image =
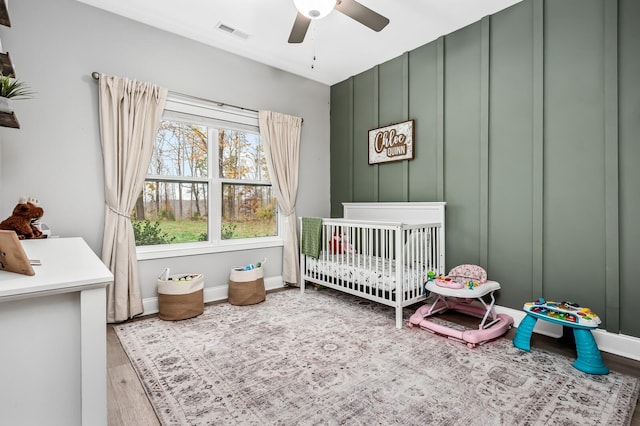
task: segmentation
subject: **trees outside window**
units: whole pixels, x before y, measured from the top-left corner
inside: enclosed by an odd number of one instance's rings
[[[131,217],[138,246],[203,242],[210,244],[222,243],[226,240],[251,239],[278,236],[277,206],[270,182],[257,124],[257,112],[254,128],[251,113],[243,112],[239,123],[216,119],[217,109],[213,106],[209,107],[200,101],[198,115],[167,110],[156,136],[155,145],[144,186]],[[175,104],[168,101],[167,108]],[[203,111],[210,116],[203,118]]]

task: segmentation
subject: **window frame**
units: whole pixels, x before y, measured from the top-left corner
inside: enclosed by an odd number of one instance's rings
[[[271,186],[273,189],[273,182],[268,185],[263,181],[230,179],[219,176],[217,139],[212,140],[209,133],[207,140],[208,173],[206,178],[189,176],[183,176],[145,175],[145,180],[182,183],[187,182],[207,183],[209,195],[208,241],[140,246],[136,246],[137,259],[142,260],[197,255],[283,246],[283,227],[280,208],[277,204],[276,236],[222,240],[221,235],[222,205],[222,187],[224,183]],[[183,120],[193,124],[206,126],[211,134],[211,128],[221,128],[259,133],[257,112],[214,102],[208,100],[169,92],[161,120]]]

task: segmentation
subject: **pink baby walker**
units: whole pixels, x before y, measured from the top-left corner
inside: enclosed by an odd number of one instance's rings
[[[510,329],[514,322],[511,316],[504,314],[495,314],[494,308],[495,302],[494,292],[500,289],[500,283],[488,280],[486,271],[481,267],[474,265],[461,265],[452,269],[447,277],[441,276],[430,278],[425,285],[426,290],[436,295],[435,300],[420,307],[410,318],[407,326],[412,327],[417,326],[428,331],[446,336],[466,343],[469,348],[474,348],[478,345],[494,339],[503,335]],[[427,318],[450,309],[481,318],[478,329],[460,331],[432,321]],[[485,302],[485,295],[491,300]]]

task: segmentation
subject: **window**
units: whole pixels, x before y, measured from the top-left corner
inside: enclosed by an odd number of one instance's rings
[[[233,243],[273,239],[278,236],[277,207],[269,178],[258,126],[258,113],[235,108],[222,107],[208,101],[170,95],[156,139],[144,186],[131,216],[138,247],[170,244],[174,246],[219,246]]]

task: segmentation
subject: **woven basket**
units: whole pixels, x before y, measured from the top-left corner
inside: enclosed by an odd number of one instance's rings
[[[228,286],[228,300],[230,304],[237,305],[250,305],[260,303],[266,299],[266,293],[264,285],[263,268],[256,268],[254,269],[245,271],[245,270],[232,269],[230,275]]]
[[[182,280],[179,279],[186,276],[182,274],[180,275],[172,275],[170,280],[164,280],[158,279],[158,294],[159,318],[166,320],[181,320],[191,318],[202,314],[204,310],[203,294],[204,282],[204,276],[200,274],[186,275],[190,279]]]

